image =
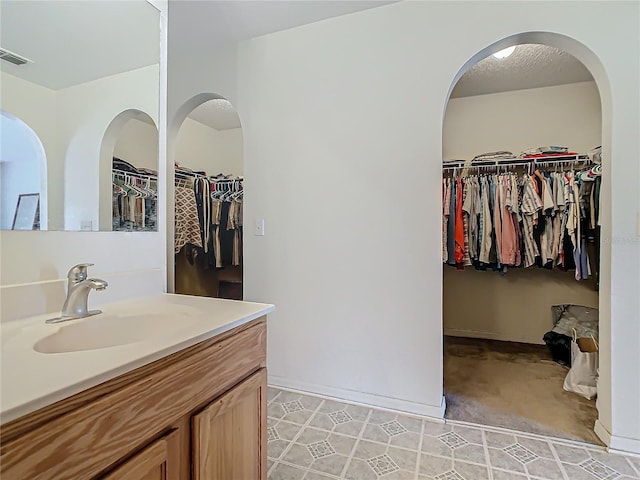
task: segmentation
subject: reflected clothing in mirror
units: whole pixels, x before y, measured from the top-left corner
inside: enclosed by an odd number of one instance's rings
[[[138,168],[123,160],[114,157],[112,175],[112,231],[157,231],[157,175],[155,171]]]

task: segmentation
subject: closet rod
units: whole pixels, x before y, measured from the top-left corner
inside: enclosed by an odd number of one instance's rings
[[[146,180],[150,180],[157,181],[157,176],[153,175],[143,174],[114,169],[112,172],[112,178],[119,177],[123,178],[132,177]]]
[[[578,155],[557,156],[526,158],[498,159],[487,161],[470,162],[464,161],[443,162],[443,170],[448,170],[462,168],[475,168],[492,167],[515,166],[534,166],[540,164],[562,164],[580,162],[591,162],[590,158],[586,155],[580,154]]]
[[[210,181],[217,183],[222,183],[229,182],[227,183],[236,182],[242,182],[244,177],[230,178],[224,178],[218,179],[194,172],[188,172],[179,170],[175,170],[175,178],[187,179],[198,178],[207,179]]]
[[[189,172],[176,169],[175,172],[175,177],[180,178],[186,179],[193,178],[208,178],[207,176],[194,172]]]

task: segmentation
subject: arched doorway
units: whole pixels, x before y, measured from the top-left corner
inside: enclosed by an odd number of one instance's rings
[[[100,177],[99,230],[103,231],[118,230],[157,231],[157,192],[158,150],[159,146],[157,126],[151,116],[139,110],[129,109],[118,114],[109,124],[105,131],[100,148],[99,173]],[[130,182],[134,188],[141,187],[130,195],[125,192],[119,197],[145,196],[144,208],[146,213],[141,217],[142,207],[138,206],[139,213],[137,220],[129,220],[127,215],[120,215],[115,211],[123,206],[115,203],[117,194],[114,190],[128,189]],[[114,162],[118,163],[123,168],[117,168]],[[127,221],[120,221],[120,218],[127,218]]]
[[[169,274],[175,293],[233,299],[243,299],[242,211],[243,189],[243,141],[240,120],[235,109],[229,101],[217,95],[203,94],[186,103],[181,110],[183,115],[177,131],[174,152],[175,234],[171,241],[174,247],[173,272]]]
[[[478,62],[508,47],[530,44],[545,45],[567,52],[578,59],[592,75],[596,85],[595,90],[602,103],[601,116],[594,121],[601,130],[601,140],[594,141],[591,147],[602,145],[602,155],[603,161],[601,167],[603,173],[601,195],[601,238],[610,237],[610,182],[609,173],[611,168],[610,159],[610,137],[611,133],[610,112],[610,98],[608,82],[602,66],[596,56],[583,45],[565,36],[542,32],[531,32],[506,38],[482,50],[472,57],[457,73],[450,87],[445,108],[449,105],[451,94],[459,80]],[[599,274],[600,294],[594,305],[598,307],[600,322],[600,380],[598,386],[598,420],[595,421],[595,429],[601,439],[606,440],[607,435],[602,432],[602,422],[610,423],[611,407],[610,330],[610,265],[609,261],[611,246],[605,242],[600,242],[600,257]],[[443,332],[447,335],[447,282],[452,273],[444,271],[443,278],[445,285],[443,312]],[[486,120],[492,122],[491,116],[501,114],[497,109],[487,113]],[[471,420],[481,423],[493,424],[485,419],[491,415],[480,415],[484,420]],[[485,302],[499,301],[499,298],[492,298],[485,293]],[[499,318],[501,308],[496,308],[492,319]],[[486,332],[479,331],[475,336],[479,338],[491,338],[485,336]],[[445,149],[447,133],[443,127],[443,144]],[[521,150],[528,149],[534,145],[522,145]],[[594,421],[587,427],[593,431]],[[554,434],[547,432],[537,431],[532,433]],[[555,299],[551,304],[564,303]],[[552,327],[551,315],[549,313],[548,321]],[[445,394],[447,385],[445,372]],[[475,153],[484,153],[486,149]],[[499,145],[493,150],[500,150]],[[581,145],[581,151],[586,149]],[[467,290],[472,287],[466,285]],[[508,126],[502,128],[514,128]]]
[[[0,111],[2,150],[0,154],[0,173],[2,198],[0,202],[1,208],[1,230],[20,229],[28,229],[47,230],[47,162],[44,148],[37,134],[24,122],[17,117],[5,111]],[[20,225],[14,225],[19,200],[27,195],[38,199],[32,203],[36,210],[29,213],[30,220],[28,228]]]

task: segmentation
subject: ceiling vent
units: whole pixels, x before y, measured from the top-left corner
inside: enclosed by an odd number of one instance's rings
[[[33,63],[33,61],[21,56],[0,47],[0,59],[11,63],[17,65],[23,65],[29,63]]]

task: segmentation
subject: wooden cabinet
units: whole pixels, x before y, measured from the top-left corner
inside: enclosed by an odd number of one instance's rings
[[[179,459],[180,453],[176,442],[177,436],[175,431],[156,441],[125,462],[110,473],[102,477],[101,480],[179,480]]]
[[[190,480],[192,472],[198,480],[266,480],[266,321],[263,317],[211,339],[185,349],[2,426],[0,442],[0,479],[8,480]]]
[[[262,369],[251,377],[209,405],[192,419],[193,429],[193,466],[194,480],[233,479],[266,479],[266,437],[264,401],[266,394],[266,370]]]

